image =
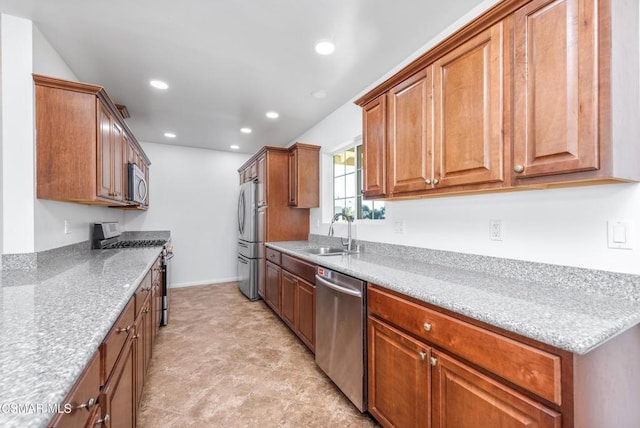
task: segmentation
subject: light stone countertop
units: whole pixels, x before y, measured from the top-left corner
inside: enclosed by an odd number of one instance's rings
[[[306,241],[266,243],[268,247],[324,267],[344,273],[506,330],[578,354],[585,354],[622,332],[640,323],[640,295],[628,295],[633,286],[614,296],[602,294],[603,284],[581,283],[580,287],[559,286],[563,278],[553,277],[554,283],[534,282],[425,262],[419,260],[395,257],[377,253],[364,253],[353,255],[318,256],[307,253],[303,249],[319,245]],[[559,275],[549,264],[550,275]]]
[[[162,247],[112,250],[87,250],[29,270],[0,270],[0,396],[0,427],[44,427],[54,415],[47,410],[49,405],[62,405],[64,399],[112,326],[161,251]],[[12,405],[27,405],[32,407],[17,413],[11,410]]]

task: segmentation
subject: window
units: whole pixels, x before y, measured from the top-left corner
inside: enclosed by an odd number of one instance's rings
[[[362,173],[362,145],[360,144],[333,155],[333,165],[334,215],[338,213],[344,213],[353,220],[358,219],[385,219],[385,202],[379,201],[363,200],[362,195],[363,184]]]

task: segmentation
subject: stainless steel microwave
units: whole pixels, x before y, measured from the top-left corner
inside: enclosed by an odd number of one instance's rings
[[[140,169],[135,163],[128,163],[128,200],[135,203],[143,204],[146,200],[148,188],[144,173]]]

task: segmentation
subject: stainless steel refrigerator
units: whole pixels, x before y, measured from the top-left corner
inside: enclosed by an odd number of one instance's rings
[[[238,284],[239,288],[250,300],[254,300],[258,299],[257,273],[258,261],[257,256],[258,252],[257,215],[257,184],[254,180],[241,185],[238,201],[238,231],[239,235],[238,244]]]

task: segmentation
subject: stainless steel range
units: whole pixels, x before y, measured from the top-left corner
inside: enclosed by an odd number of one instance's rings
[[[122,239],[119,224],[118,222],[103,222],[99,223],[94,223],[92,230],[92,249],[116,249],[131,248],[154,247],[162,247],[161,267],[162,281],[162,314],[160,322],[161,327],[167,325],[169,314],[169,298],[168,271],[168,262],[173,256],[173,248],[166,239]]]

